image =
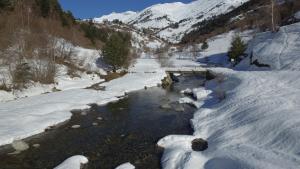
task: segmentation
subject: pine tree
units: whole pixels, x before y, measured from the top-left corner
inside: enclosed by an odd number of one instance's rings
[[[118,69],[123,67],[123,66],[127,64],[129,56],[130,50],[130,36],[127,34],[123,34],[119,32],[115,33],[114,33],[110,36],[103,49],[103,53],[104,57],[103,58],[106,63],[112,66],[114,72]]]
[[[235,36],[237,37],[234,37],[231,43],[231,45],[230,49],[228,53],[229,58],[235,60],[233,61],[238,61],[240,60],[240,56],[244,55],[244,53],[246,49],[246,45],[242,40],[240,36]]]

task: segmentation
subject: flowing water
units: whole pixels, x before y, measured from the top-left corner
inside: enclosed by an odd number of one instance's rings
[[[76,155],[83,155],[89,158],[88,169],[112,169],[121,164],[127,162],[131,162],[138,169],[159,169],[162,150],[156,146],[157,141],[164,136],[172,134],[193,134],[190,125],[190,120],[193,116],[194,108],[187,105],[180,105],[176,102],[181,96],[180,91],[187,88],[192,88],[201,86],[204,82],[204,78],[196,75],[191,76],[181,76],[178,83],[174,84],[168,89],[164,89],[156,87],[130,93],[128,96],[116,102],[102,106],[92,105],[91,109],[83,111],[74,111],[71,120],[39,135],[26,140],[25,141],[30,145],[29,149],[18,154],[10,155],[8,153],[13,151],[10,146],[3,148],[0,152],[0,169],[49,169],[56,166],[69,157]]]

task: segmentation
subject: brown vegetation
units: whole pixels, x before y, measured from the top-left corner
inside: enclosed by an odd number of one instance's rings
[[[24,88],[28,82],[39,82],[43,84],[49,84],[54,82],[57,70],[56,63],[72,67],[67,71],[75,76],[74,72],[79,69],[71,58],[74,49],[69,45],[70,41],[73,45],[77,45],[89,48],[100,48],[104,45],[100,38],[99,38],[92,42],[90,38],[86,35],[86,31],[82,29],[82,25],[86,25],[89,24],[84,22],[80,23],[76,22],[71,12],[64,12],[61,8],[57,0],[16,0],[14,1],[10,1],[9,8],[5,7],[1,7],[0,12],[0,62],[1,66],[8,66],[11,78],[13,88]],[[0,88],[9,88],[6,83],[2,83]],[[96,28],[99,37],[101,34],[101,29],[99,32]]]

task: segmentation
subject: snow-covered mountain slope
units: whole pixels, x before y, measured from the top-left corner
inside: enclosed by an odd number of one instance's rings
[[[179,42],[185,33],[187,33],[195,29],[194,25],[202,21],[211,19],[216,16],[227,13],[233,10],[246,2],[250,0],[197,0],[190,3],[186,4],[180,2],[160,4],[156,4],[141,11],[136,13],[132,12],[118,13],[120,14],[113,13],[109,15],[103,16],[99,18],[95,18],[94,21],[100,23],[106,20],[111,21],[115,19],[119,19],[125,23],[130,24],[140,29],[146,28],[154,31],[160,37],[168,40],[172,42]]]
[[[105,15],[99,18],[94,18],[94,22],[103,23],[101,22],[108,21],[112,21],[116,19],[117,19],[125,23],[129,22],[131,18],[135,16],[136,14],[137,16],[137,13],[132,11],[126,11],[128,12],[120,13],[116,13],[114,12],[108,15]]]

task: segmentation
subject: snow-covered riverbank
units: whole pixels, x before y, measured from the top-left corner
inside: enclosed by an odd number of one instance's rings
[[[118,96],[123,96],[127,92],[143,89],[145,86],[149,87],[156,86],[166,75],[164,70],[160,68],[160,65],[153,59],[138,59],[134,67],[130,68],[130,73],[121,78],[102,84],[107,87],[105,91],[99,91],[84,89],[74,89],[35,96],[4,103],[0,103],[0,145],[10,144],[15,140],[21,139],[43,132],[47,127],[52,126],[70,119],[72,115],[70,111],[74,109],[80,109],[89,108],[88,104],[94,103],[101,104],[105,104],[112,101],[118,100]]]
[[[202,107],[195,113],[194,117],[191,121],[195,132],[193,136],[168,136],[160,140],[158,144],[166,149],[162,160],[162,165],[164,169],[197,169],[201,168],[206,169],[246,169],[250,168],[263,169],[295,169],[300,167],[300,145],[299,141],[300,137],[300,74],[298,65],[299,53],[299,36],[300,29],[299,24],[295,24],[280,28],[279,33],[264,33],[257,36],[249,45],[249,52],[253,51],[255,56],[253,58],[264,64],[268,64],[272,68],[264,68],[266,71],[249,64],[249,58],[238,65],[238,70],[234,70],[225,68],[211,68],[212,71],[222,74],[222,78],[207,82],[206,89],[213,91],[204,101]],[[208,141],[208,149],[202,152],[193,151],[191,147],[191,141],[196,138],[202,138]],[[219,92],[225,95],[223,100],[218,99]]]

